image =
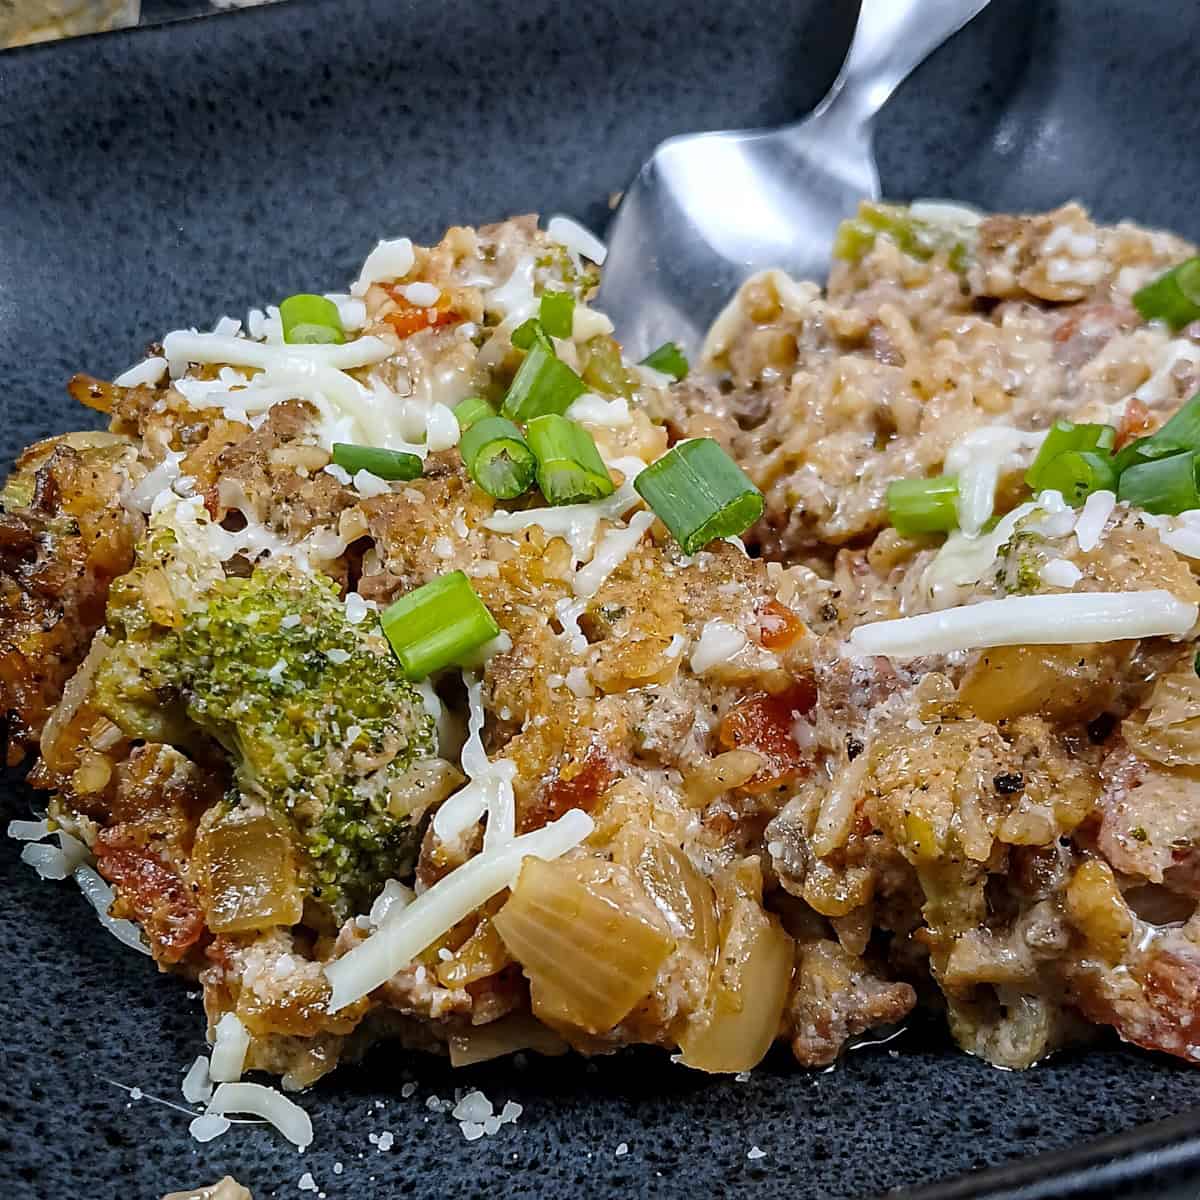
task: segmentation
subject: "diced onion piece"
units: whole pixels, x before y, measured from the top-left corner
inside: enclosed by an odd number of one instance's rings
[[[495,1059],[513,1053],[530,1050],[545,1056],[559,1056],[568,1052],[569,1047],[562,1037],[535,1019],[531,1014],[517,1012],[482,1026],[470,1026],[449,1036],[449,1055],[452,1067],[457,1068]]]
[[[1189,631],[1197,619],[1197,604],[1183,602],[1164,589],[1139,592],[1099,593],[1072,593],[1019,597],[977,603],[911,617],[869,623],[852,630],[848,642],[852,654],[905,658],[979,648],[1024,644],[1039,645],[1103,642],[1158,636],[1181,636]]]
[[[137,925],[129,920],[113,918],[108,912],[114,898],[113,890],[94,869],[86,865],[81,865],[72,874],[85,897],[95,910],[102,925],[115,937],[124,944],[148,956],[152,953],[142,939]]]
[[[720,940],[713,888],[682,850],[654,834],[639,834],[631,845],[625,846],[621,861],[632,867],[645,890],[667,921],[675,937],[689,939],[696,947],[702,960],[712,963]]]
[[[237,933],[295,924],[302,918],[303,892],[299,882],[296,852],[291,838],[279,820],[265,813],[253,814],[236,807],[200,827],[192,859],[207,926],[216,933]]]
[[[235,1082],[241,1077],[250,1042],[250,1034],[237,1015],[231,1012],[225,1012],[216,1025],[215,1036],[208,1071],[209,1077],[215,1082]]]
[[[225,1082],[218,1086],[208,1106],[207,1115],[243,1114],[261,1117],[267,1121],[302,1151],[312,1142],[313,1133],[311,1120],[305,1111],[278,1091],[260,1084],[241,1082]]]
[[[492,920],[511,953],[519,961],[529,981],[534,1015],[554,1025],[567,1025],[595,1034],[615,1026],[650,990],[664,961],[673,949],[673,940],[645,906],[636,904],[636,885],[621,867],[586,858],[559,862],[526,861],[510,899]],[[609,878],[617,872],[625,879]]]
[[[722,920],[723,937],[719,960],[714,968],[703,1007],[688,1023],[680,1038],[681,1061],[692,1068],[717,1073],[733,1073],[750,1070],[763,1059],[778,1034],[794,963],[794,943],[773,916],[764,911],[753,888],[739,884]]]
[[[462,661],[464,657],[499,635],[499,626],[472,588],[464,572],[456,570],[433,580],[401,597],[381,614],[382,629],[409,680],[420,680],[442,668]]]
[[[475,857],[442,878],[376,932],[324,969],[332,989],[328,1010],[334,1013],[380,986],[477,907],[513,883],[526,857],[556,858],[583,841],[593,830],[592,818],[580,810],[571,810],[554,822]]]

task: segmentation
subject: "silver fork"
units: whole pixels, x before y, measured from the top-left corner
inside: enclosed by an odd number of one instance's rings
[[[780,128],[713,132],[671,138],[660,145],[639,172],[611,222],[598,306],[612,318],[627,352],[636,358],[668,339],[695,355],[707,328],[740,283],[756,270],[778,265],[798,278],[823,279],[828,271],[831,243],[838,222],[854,211],[859,199],[879,197],[879,179],[872,148],[873,119],[895,89],[928,55],[988,5],[988,0],[863,0],[854,36],[845,62],[829,93],[806,119]]]

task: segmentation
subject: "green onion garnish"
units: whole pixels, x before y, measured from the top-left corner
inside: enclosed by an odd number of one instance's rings
[[[423,462],[417,455],[387,449],[343,443],[333,443],[331,455],[332,462],[353,475],[362,469],[384,480],[412,480],[422,476]]]
[[[555,357],[554,352],[539,340],[535,340],[516,374],[504,398],[501,410],[504,416],[516,421],[527,421],[547,413],[562,414],[586,389],[582,379],[565,364]]]
[[[1173,329],[1177,330],[1195,320],[1200,319],[1200,257],[1193,257],[1171,269],[1136,292],[1132,298],[1133,305],[1146,320],[1162,319]]]
[[[494,409],[483,397],[472,396],[466,398],[455,405],[453,411],[461,430],[465,432],[476,422],[486,417],[497,415]]]
[[[533,419],[527,425],[526,436],[537,461],[537,482],[549,505],[558,505],[587,502],[609,496],[615,490],[611,478],[591,436],[582,426],[558,414],[547,414]]]
[[[1151,513],[1172,515],[1200,508],[1200,492],[1197,488],[1197,465],[1200,456],[1190,450],[1171,456],[1131,466],[1120,476],[1117,494],[1119,500],[1141,508]]]
[[[539,319],[532,317],[519,324],[509,337],[513,346],[519,349],[530,350],[535,343],[539,343],[553,353],[553,346]]]
[[[1029,487],[1036,492],[1055,486],[1042,481],[1043,474],[1049,464],[1063,454],[1069,452],[1110,452],[1115,442],[1116,431],[1112,426],[1097,424],[1077,424],[1064,420],[1058,420],[1052,425],[1024,479]]]
[[[571,292],[544,292],[540,300],[539,311],[540,322],[546,333],[552,337],[566,339],[572,337],[575,299]]]
[[[1108,455],[1089,451],[1070,450],[1062,453],[1043,466],[1038,478],[1037,490],[1057,490],[1069,505],[1078,506],[1093,492],[1103,490],[1115,491],[1117,486],[1117,475],[1112,458]]]
[[[313,344],[344,343],[345,337],[337,305],[323,296],[310,294],[297,294],[284,299],[279,307],[284,342],[292,344]]]
[[[685,553],[691,555],[716,538],[740,535],[763,515],[764,498],[751,481],[714,439],[700,438],[680,443],[635,477],[634,487],[658,517],[662,519]]]
[[[534,454],[516,425],[505,418],[493,415],[477,420],[462,435],[459,448],[468,472],[477,485],[495,499],[513,499],[532,487],[536,465]]]
[[[578,347],[582,379],[590,390],[608,395],[632,397],[636,389],[636,382],[624,365],[621,348],[616,340],[606,335],[597,335]]]
[[[905,535],[951,531],[958,526],[957,507],[958,487],[957,478],[952,476],[940,476],[935,478],[898,480],[888,485],[887,502],[889,521],[898,532]]]
[[[436,578],[402,597],[383,611],[380,618],[383,631],[408,678],[414,681],[423,679],[435,671],[457,663],[499,634],[499,629],[491,614],[473,590],[467,577],[460,569]]]
[[[689,369],[688,361],[677,345],[669,341],[662,344],[641,360],[641,364],[679,380],[685,378]]]

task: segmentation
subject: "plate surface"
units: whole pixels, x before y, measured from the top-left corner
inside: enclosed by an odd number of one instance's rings
[[[72,406],[61,388],[78,368],[110,376],[179,324],[210,326],[220,314],[352,279],[364,254],[381,234],[431,239],[448,223],[490,221],[512,212],[565,210],[601,228],[608,195],[624,185],[657,140],[674,132],[774,122],[799,114],[818,98],[837,70],[854,18],[853,4],[464,0],[449,6],[398,0],[312,0],[0,55],[0,471],[33,438],[88,423],[89,413]],[[262,1128],[240,1128],[206,1147],[187,1137],[187,1116],[144,1099],[134,1102],[109,1079],[173,1101],[184,1069],[204,1049],[198,999],[104,935],[67,885],[42,884],[17,861],[17,847],[0,838],[5,919],[0,923],[0,969],[7,984],[0,1076],[0,1189],[7,1196],[153,1196],[232,1171],[258,1196],[305,1196],[296,1189],[304,1171],[331,1197],[787,1196],[793,1200],[861,1197],[1057,1148],[1179,1113],[1196,1101],[1197,1077],[1188,1067],[1109,1044],[1061,1056],[1024,1074],[1002,1073],[910,1031],[884,1048],[858,1050],[827,1074],[800,1074],[780,1052],[745,1083],[703,1078],[671,1065],[664,1054],[634,1053],[587,1065],[576,1059],[450,1072],[447,1066],[387,1051],[367,1069],[342,1068],[303,1101],[315,1118],[317,1140],[303,1159]],[[1050,206],[1073,196],[1106,218],[1129,216],[1200,238],[1200,158],[1191,55],[1200,9],[1155,3],[1001,0],[917,72],[879,120],[880,171],[893,196],[945,195],[1001,210]],[[526,1106],[518,1127],[470,1145],[428,1097],[475,1086]],[[1157,1135],[1163,1176],[1181,1180],[1200,1155],[1181,1140],[1186,1122]],[[1087,1194],[1150,1195],[1144,1156]],[[29,815],[30,795],[14,779],[2,784],[4,817]],[[1039,1167],[1043,1185],[987,1195],[1063,1195]],[[396,1141],[386,1153],[367,1139],[389,1130]],[[1151,1145],[1140,1133],[1113,1153]]]

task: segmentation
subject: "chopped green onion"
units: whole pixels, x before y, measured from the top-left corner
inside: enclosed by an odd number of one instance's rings
[[[538,318],[531,317],[520,324],[510,335],[510,340],[513,346],[519,349],[529,350],[538,342],[548,350],[553,351],[552,343]]]
[[[499,628],[491,614],[473,590],[467,577],[460,569],[434,579],[397,600],[380,614],[382,629],[408,678],[416,682],[441,669],[455,664],[499,634]]]
[[[554,353],[539,340],[534,342],[516,374],[502,404],[502,414],[514,420],[527,421],[547,413],[562,414],[586,389],[583,380],[565,364],[555,357]]]
[[[1054,486],[1041,481],[1047,465],[1066,452],[1086,452],[1111,451],[1115,441],[1116,431],[1112,426],[1100,424],[1077,424],[1064,420],[1058,420],[1051,427],[1025,477],[1026,483],[1036,492]]]
[[[297,294],[284,299],[279,307],[284,342],[292,344],[313,344],[344,343],[345,337],[337,305],[323,296],[310,294]]]
[[[658,347],[641,360],[641,364],[679,380],[685,378],[689,369],[688,360],[676,344],[668,341]]]
[[[459,448],[468,472],[477,485],[495,499],[512,499],[526,492],[533,483],[536,464],[533,453],[517,426],[505,418],[493,415],[484,417],[473,424],[462,435]]]
[[[1200,318],[1200,257],[1193,257],[1171,269],[1136,292],[1132,298],[1133,305],[1146,320],[1162,319],[1175,331]]]
[[[1118,499],[1151,513],[1172,515],[1200,508],[1200,492],[1197,488],[1197,462],[1200,456],[1190,450],[1172,456],[1142,463],[1128,468],[1119,478]]]
[[[472,396],[466,398],[455,405],[453,412],[458,422],[460,429],[464,432],[470,428],[474,423],[484,418],[497,415],[494,409],[483,397]]]
[[[549,336],[564,339],[572,337],[575,299],[571,292],[560,291],[558,292],[544,292],[540,300],[539,313],[541,325]]]
[[[940,476],[935,478],[898,480],[888,485],[887,502],[889,521],[898,532],[904,535],[950,531],[958,527],[957,509],[958,487],[957,477]]]
[[[549,505],[557,505],[586,502],[602,498],[614,492],[614,485],[592,437],[582,426],[558,414],[547,414],[533,419],[527,425],[526,436],[537,461],[537,480],[539,486]]]
[[[1092,451],[1071,450],[1061,454],[1043,466],[1038,479],[1037,490],[1057,490],[1069,505],[1078,506],[1093,492],[1103,490],[1116,491],[1117,473],[1110,456]]]
[[[331,454],[332,462],[353,475],[362,469],[384,480],[411,480],[421,477],[423,470],[422,460],[415,454],[381,448],[334,442]]]
[[[714,539],[741,534],[758,520],[765,508],[762,495],[745,474],[716,441],[710,438],[699,438],[680,443],[636,476],[633,487],[669,529],[686,555],[694,554]]]

